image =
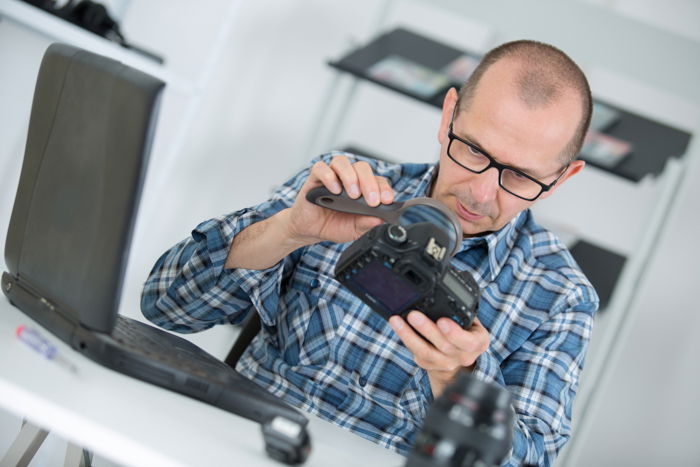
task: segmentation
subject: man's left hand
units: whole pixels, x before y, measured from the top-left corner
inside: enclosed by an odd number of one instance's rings
[[[435,322],[426,317],[422,312],[413,310],[407,316],[407,320],[410,326],[398,315],[392,316],[388,322],[409,350],[413,353],[416,364],[427,371],[434,398],[438,397],[462,368],[471,369],[479,355],[486,351],[489,345],[489,334],[476,317],[471,327],[465,330],[451,319],[444,317]]]

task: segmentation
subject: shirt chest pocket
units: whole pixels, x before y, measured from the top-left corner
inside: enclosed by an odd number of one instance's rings
[[[281,305],[284,309],[278,325],[278,340],[283,358],[289,365],[320,366],[328,362],[329,357],[337,339],[337,331],[344,317],[343,307],[337,304],[340,284],[331,277],[300,264],[298,264],[289,281],[286,296]]]
[[[330,360],[334,366],[334,373],[337,377],[330,385],[329,391],[335,391],[339,397],[336,406],[339,411],[351,413],[356,417],[386,432],[398,432],[412,425],[424,415],[427,399],[422,381],[425,372],[415,365],[411,352],[402,344],[383,318],[364,306],[354,306],[349,308],[338,330],[336,346],[331,351]]]
[[[330,357],[342,371],[343,375],[349,380],[349,384],[369,397],[395,407],[407,386],[415,376],[419,368],[415,365],[412,353],[402,344],[385,319],[358,301],[347,308],[337,332],[337,342]]]
[[[400,404],[411,384],[421,371],[413,361],[412,353],[402,345],[385,320],[356,298],[333,278],[299,263],[289,281],[283,307],[287,308],[280,318],[278,330],[282,356],[287,363],[293,366],[325,368],[334,376],[331,381],[318,381],[323,385],[348,385],[341,390],[346,397],[354,391],[376,401],[382,406],[395,408]]]

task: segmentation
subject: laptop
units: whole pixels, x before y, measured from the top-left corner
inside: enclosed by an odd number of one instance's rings
[[[5,246],[5,255],[8,271],[2,274],[2,288],[12,304],[85,356],[116,371],[202,401],[261,424],[268,455],[287,463],[303,463],[309,452],[307,417],[238,373],[232,368],[190,342],[156,327],[119,315],[118,307],[132,233],[156,122],[158,103],[165,83],[119,62],[64,44],[53,44],[47,49],[41,64],[34,95],[24,159]]]

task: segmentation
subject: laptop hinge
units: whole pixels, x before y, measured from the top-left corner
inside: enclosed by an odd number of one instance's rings
[[[77,318],[74,318],[69,314],[61,310],[58,306],[42,296],[32,287],[28,284],[6,272],[2,273],[2,290],[12,304],[17,308],[65,342],[70,343],[74,332],[77,326]]]

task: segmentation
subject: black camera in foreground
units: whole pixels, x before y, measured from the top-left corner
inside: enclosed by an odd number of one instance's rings
[[[382,224],[371,229],[347,248],[341,255],[336,265],[335,272],[336,279],[344,285],[374,310],[387,319],[396,314],[404,316],[412,309],[420,310],[434,322],[441,317],[449,317],[465,329],[470,327],[476,314],[480,289],[469,273],[459,274],[449,263],[451,255],[447,253],[451,238],[441,229],[428,221],[405,226],[395,224]]]
[[[404,467],[485,467],[500,466],[512,448],[515,415],[511,407],[511,397],[508,390],[494,383],[483,382],[467,372],[461,371],[455,380],[431,405]]]

